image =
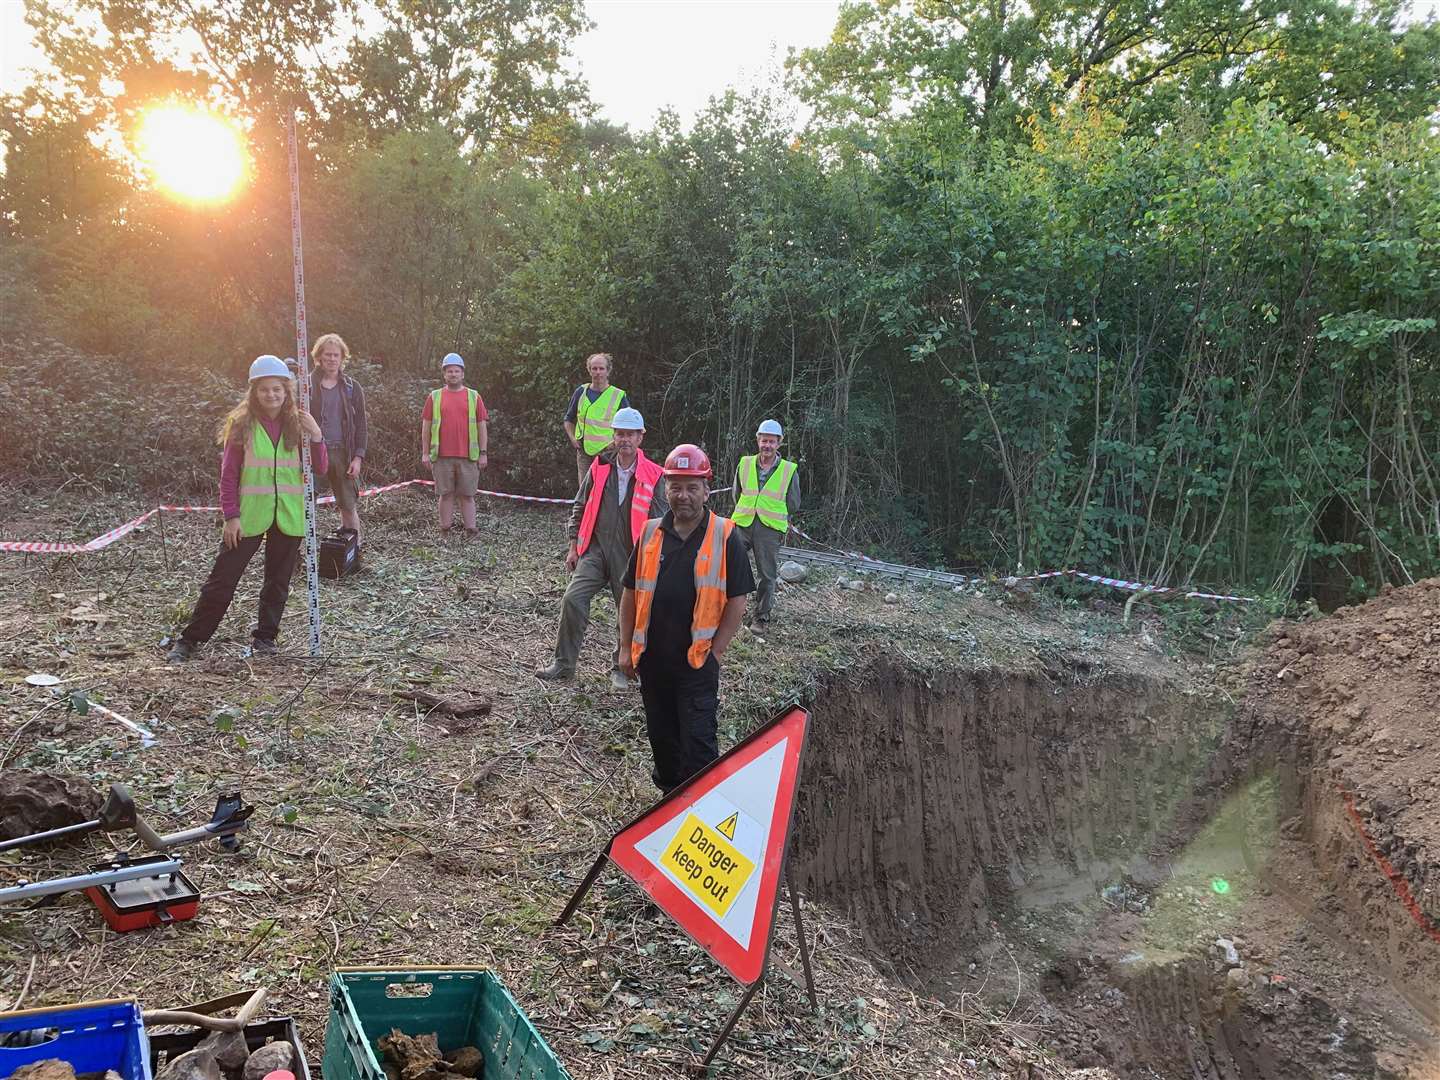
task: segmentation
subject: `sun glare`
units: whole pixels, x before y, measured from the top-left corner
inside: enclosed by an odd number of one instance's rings
[[[239,185],[245,170],[245,157],[241,134],[233,123],[212,113],[181,105],[163,105],[149,110],[144,114],[137,131],[137,154],[157,183],[182,198],[199,202],[219,201],[228,198]]]

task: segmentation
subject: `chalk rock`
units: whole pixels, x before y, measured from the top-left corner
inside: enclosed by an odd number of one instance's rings
[[[885,604],[898,604],[900,600],[900,596],[894,592],[890,592],[885,595],[884,600]]]
[[[289,1042],[275,1041],[259,1048],[250,1055],[244,1066],[243,1080],[261,1080],[272,1071],[291,1069],[294,1063],[294,1050]]]
[[[866,583],[862,580],[856,579],[852,579],[846,583],[846,588],[852,591],[864,591],[866,587]]]
[[[1249,980],[1248,975],[1242,967],[1234,967],[1227,971],[1226,976],[1227,983],[1231,986],[1238,989],[1245,987]]]
[[[245,1065],[250,1053],[244,1034],[238,1032],[213,1032],[200,1042],[194,1049],[209,1051],[222,1071],[228,1076],[239,1075]]]
[[[1232,940],[1222,937],[1217,937],[1214,944],[1216,949],[1222,953],[1225,963],[1231,967],[1239,966],[1241,960]]]
[[[788,583],[796,583],[803,582],[808,576],[807,568],[802,564],[793,560],[787,560],[778,568],[778,575],[780,579]]]
[[[172,1059],[157,1076],[155,1080],[222,1080],[221,1071],[211,1051],[197,1048]]]

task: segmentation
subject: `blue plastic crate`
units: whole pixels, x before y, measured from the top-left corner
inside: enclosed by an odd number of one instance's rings
[[[102,1072],[113,1069],[126,1080],[152,1080],[148,1042],[138,1004],[132,1001],[99,1001],[59,1007],[0,1014],[0,1033],[31,1030],[54,1032],[40,1044],[21,1047],[0,1047],[0,1080],[9,1077],[20,1067],[40,1060],[59,1059],[70,1063],[77,1073]]]

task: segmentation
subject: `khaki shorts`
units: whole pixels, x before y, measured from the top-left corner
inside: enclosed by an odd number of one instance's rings
[[[466,458],[452,457],[441,457],[432,462],[432,473],[438,495],[457,495],[463,498],[473,498],[478,488],[479,478],[479,464]]]
[[[344,457],[342,449],[338,449],[330,455],[326,478],[331,491],[334,495],[337,509],[349,511],[356,508],[358,493],[358,487],[355,481],[348,476],[349,459]]]

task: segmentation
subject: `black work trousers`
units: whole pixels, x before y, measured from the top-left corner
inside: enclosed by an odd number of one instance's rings
[[[209,576],[201,588],[200,595],[190,622],[182,633],[183,638],[193,643],[204,643],[210,639],[227,611],[245,569],[263,541],[265,547],[263,584],[260,596],[258,621],[252,636],[256,639],[273,642],[277,637],[303,538],[288,536],[273,525],[265,534],[242,538],[234,549],[221,547]]]
[[[682,657],[677,661],[654,658],[648,652],[641,657],[638,669],[649,737],[655,764],[652,778],[663,793],[669,791],[718,758],[717,725],[719,666],[712,655],[698,671]]]

